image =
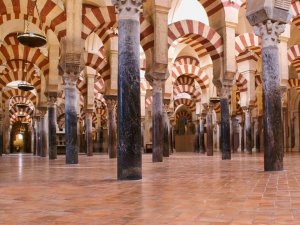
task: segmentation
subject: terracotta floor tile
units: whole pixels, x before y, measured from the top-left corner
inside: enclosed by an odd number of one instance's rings
[[[92,157],[80,156],[78,165],[65,165],[65,156],[59,156],[58,160],[53,161],[28,155],[4,155],[0,160],[0,225],[18,224],[23,225],[53,225],[76,224],[93,225],[162,225],[166,224],[183,225],[252,225],[256,224],[285,225],[300,224],[300,162],[300,153],[285,154],[284,163],[285,170],[281,172],[263,172],[263,154],[234,154],[232,161],[222,161],[219,153],[212,157],[191,153],[173,154],[162,163],[156,164],[151,163],[151,155],[143,155],[143,181],[127,181],[121,182],[116,180],[116,160],[110,160],[104,155],[96,155]]]

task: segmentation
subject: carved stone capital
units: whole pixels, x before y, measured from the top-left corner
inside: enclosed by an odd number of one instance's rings
[[[47,98],[48,107],[55,107],[55,106],[57,102],[57,96],[58,96],[57,92],[49,92],[44,94],[48,97]]]
[[[284,32],[286,24],[280,24],[278,21],[274,22],[270,20],[268,20],[264,23],[260,23],[259,25],[253,27],[254,31],[254,32],[257,36],[261,36],[262,40],[262,47],[277,46],[277,45],[279,41],[279,36]]]
[[[116,9],[116,13],[120,14],[119,15],[119,20],[126,19],[130,19],[139,20],[140,16],[140,15],[142,12],[143,4],[144,0],[112,0],[112,4],[114,5]]]
[[[80,53],[64,53],[61,57],[60,62],[58,68],[62,74],[68,74],[75,75],[79,76],[80,72],[82,71],[84,67],[84,63],[82,61],[82,54]]]
[[[64,74],[63,77],[64,84],[66,88],[75,88],[77,83],[78,77],[79,79],[79,74]]]
[[[116,110],[117,104],[117,96],[107,95],[108,96],[104,96],[104,97],[106,101],[108,111],[111,111]]]

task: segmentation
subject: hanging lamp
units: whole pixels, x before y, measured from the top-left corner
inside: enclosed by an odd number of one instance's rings
[[[29,63],[25,62],[27,63],[22,63],[25,64],[25,68],[22,69],[23,79],[23,81],[18,84],[18,89],[19,89],[23,91],[30,91],[34,89],[34,86],[26,81],[27,73],[27,64]]]
[[[18,103],[15,105],[19,108],[17,109],[25,109],[29,106],[25,103]]]
[[[46,37],[43,35],[31,32],[30,33],[29,26],[29,21],[27,17],[27,20],[24,20],[24,32],[18,34],[17,37],[18,41],[22,44],[24,45],[32,48],[41,47],[47,43]],[[31,15],[33,16],[34,7],[35,8],[36,8],[39,20],[40,18],[39,11],[37,7],[37,0],[32,0],[32,5],[31,5],[28,17]]]

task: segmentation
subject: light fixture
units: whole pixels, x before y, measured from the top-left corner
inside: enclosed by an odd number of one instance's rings
[[[18,33],[17,38],[20,43],[31,48],[40,47],[44,46],[47,42],[46,37],[43,35],[31,32],[30,33],[29,26],[29,21],[27,17],[27,20],[24,20],[24,32]],[[37,6],[37,0],[32,0],[32,4],[30,8],[30,10],[28,16],[33,15],[33,11],[35,7],[36,8],[38,17],[40,20],[39,16],[40,18],[39,12]]]
[[[22,69],[23,76],[22,79],[23,79],[22,82],[21,81],[18,85],[18,89],[22,90],[23,91],[30,91],[34,89],[34,86],[26,81],[27,73],[27,67],[28,63],[26,61],[24,64],[23,62],[23,67],[25,64],[25,69]]]
[[[20,109],[25,109],[29,106],[25,103],[17,103],[16,106]]]

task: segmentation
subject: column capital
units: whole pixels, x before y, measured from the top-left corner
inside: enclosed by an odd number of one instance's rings
[[[79,76],[80,72],[82,71],[84,67],[84,63],[82,61],[82,54],[80,53],[73,53],[67,52],[62,55],[59,63],[58,68],[62,74],[71,74],[77,76]]]
[[[118,101],[117,96],[110,95],[106,95],[105,97],[104,95],[105,101],[106,99],[107,108],[109,111],[114,110],[116,109]]]
[[[144,0],[112,0],[112,4],[115,6],[116,12],[117,13],[119,14],[119,20],[123,20],[130,19],[139,20],[140,16],[140,15],[142,12],[143,4]]]
[[[57,102],[57,98],[58,94],[57,92],[46,92],[45,94],[47,98],[48,107],[53,107],[55,106]]]
[[[253,26],[254,33],[258,36],[261,36],[262,38],[262,46],[265,47],[273,46],[277,46],[277,45],[279,41],[279,36],[284,32],[286,24],[280,24],[280,22],[278,21],[273,22],[272,20],[268,20],[264,23],[261,23],[257,25]]]
[[[64,74],[63,77],[64,84],[66,88],[75,88],[77,83],[78,77],[79,79],[79,74]]]

